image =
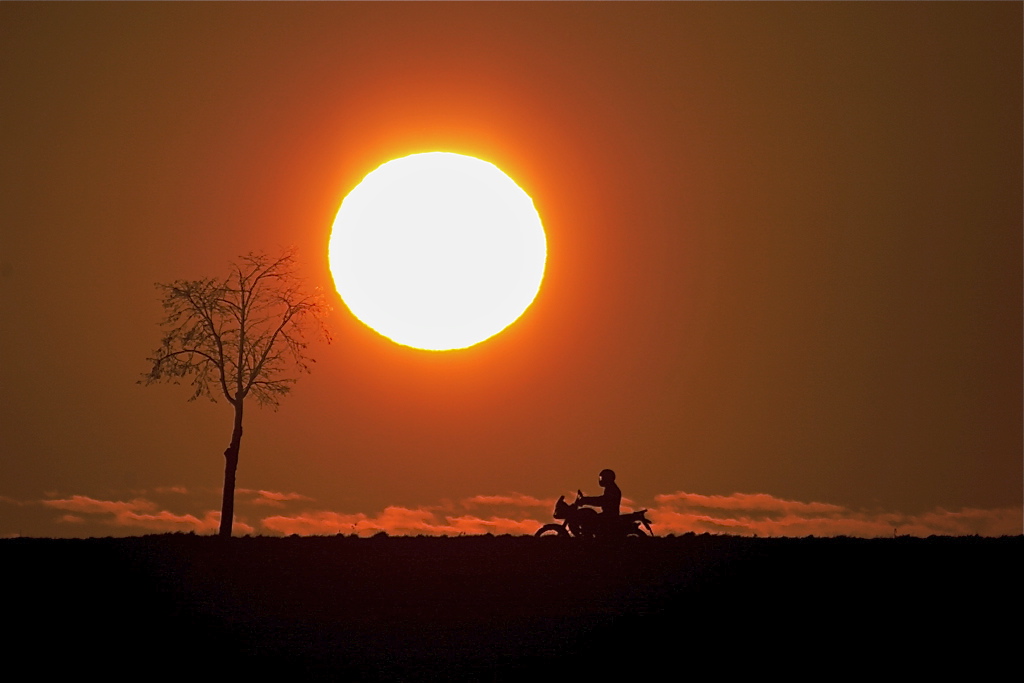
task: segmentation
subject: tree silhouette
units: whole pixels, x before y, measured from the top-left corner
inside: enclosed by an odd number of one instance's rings
[[[312,332],[330,342],[324,321],[328,308],[319,290],[308,290],[295,273],[294,251],[273,258],[264,253],[251,253],[232,263],[229,276],[222,279],[209,278],[155,285],[161,290],[165,317],[161,325],[166,330],[160,346],[148,360],[153,366],[140,382],[147,385],[161,381],[179,382],[188,376],[194,389],[190,401],[205,395],[213,401],[222,394],[235,410],[231,441],[225,452],[225,471],[219,536],[230,537],[232,532],[235,480],[243,428],[244,403],[250,395],[261,405],[276,407],[297,380],[296,372],[308,372],[313,359],[307,355],[307,336]]]

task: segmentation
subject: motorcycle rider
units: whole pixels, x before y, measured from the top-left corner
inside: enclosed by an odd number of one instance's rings
[[[616,476],[614,471],[610,469],[604,469],[599,474],[599,485],[604,488],[604,492],[601,496],[581,497],[579,502],[581,506],[599,507],[602,511],[600,515],[595,515],[595,520],[600,528],[607,530],[614,528],[614,524],[618,521],[620,505],[622,495],[618,486],[615,482]]]

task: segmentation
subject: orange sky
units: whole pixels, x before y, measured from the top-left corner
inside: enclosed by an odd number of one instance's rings
[[[336,298],[332,345],[313,349],[318,362],[277,412],[249,409],[239,468],[239,533],[525,531],[549,520],[552,500],[579,487],[597,494],[597,471],[612,466],[631,505],[657,510],[656,530],[750,533],[1020,533],[1022,493],[1022,11],[1020,3],[256,3],[0,4],[0,193],[3,221],[0,247],[0,534],[72,536],[213,529],[232,414],[226,403],[188,403],[186,387],[135,385],[159,339],[157,282],[219,274],[238,253],[295,245],[311,282],[330,287],[326,253],[331,224],[342,198],[368,171],[396,156],[437,149],[474,155],[497,164],[534,198],[550,240],[547,276],[534,306],[506,332],[470,350],[439,355],[396,346],[359,324]]]

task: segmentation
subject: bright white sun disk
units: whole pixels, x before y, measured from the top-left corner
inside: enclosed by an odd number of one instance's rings
[[[400,344],[434,351],[469,347],[493,336],[515,321],[533,301],[539,290],[546,263],[546,238],[532,199],[495,165],[469,156],[436,152],[417,154],[390,161],[372,172],[345,198],[335,220],[328,255],[337,290],[354,315],[375,330]]]

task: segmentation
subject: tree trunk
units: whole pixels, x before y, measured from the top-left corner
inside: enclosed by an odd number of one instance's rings
[[[225,469],[221,516],[219,536],[223,538],[230,538],[232,534],[235,483],[242,429],[243,403],[239,399],[235,405],[235,413],[233,430],[230,445],[224,452],[225,460]]]

